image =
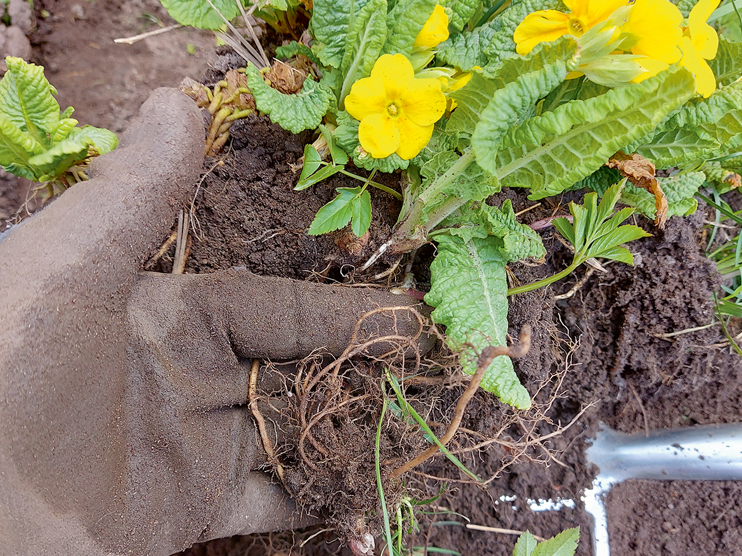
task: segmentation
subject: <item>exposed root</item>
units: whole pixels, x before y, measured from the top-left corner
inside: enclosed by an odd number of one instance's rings
[[[530,348],[531,336],[531,329],[530,325],[525,325],[521,331],[520,344],[513,346],[490,346],[484,349],[480,355],[477,364],[477,369],[469,385],[459,399],[453,420],[444,436],[440,439],[440,443],[445,446],[455,435],[459,427],[468,403],[477,391],[486,371],[496,356],[507,355],[515,358],[524,356]],[[412,460],[392,471],[389,477],[396,478],[419,465],[438,452],[439,448],[436,444],[432,446]]]
[[[414,308],[407,306],[377,308],[364,314],[355,325],[349,344],[341,356],[317,372],[317,362],[313,362],[305,377],[301,369],[295,384],[296,393],[300,400],[298,409],[301,432],[298,444],[298,450],[302,459],[310,468],[317,470],[316,464],[307,456],[304,446],[305,439],[323,456],[327,456],[327,450],[319,444],[311,433],[311,428],[323,418],[351,402],[366,398],[368,396],[360,396],[337,403],[336,401],[341,389],[339,374],[342,364],[354,357],[365,352],[372,346],[381,344],[392,346],[390,350],[372,359],[384,360],[399,355],[404,358],[404,353],[409,350],[414,354],[416,371],[420,366],[421,356],[416,344],[418,339],[424,332],[425,318]],[[397,315],[401,311],[412,314],[418,322],[418,329],[413,336],[405,336],[398,334],[391,334],[379,337],[373,337],[358,344],[358,337],[363,324],[371,317],[380,313],[391,313],[395,320],[391,328],[395,332]],[[324,378],[327,382],[319,394],[313,397],[313,392]],[[314,402],[314,413],[312,419],[307,419],[308,407]]]
[[[281,481],[284,482],[284,469],[274,454],[273,446],[267,433],[264,419],[258,408],[257,380],[260,363],[259,359],[254,359],[252,365],[249,384],[249,406],[257,424],[260,436],[269,461],[274,467]]]

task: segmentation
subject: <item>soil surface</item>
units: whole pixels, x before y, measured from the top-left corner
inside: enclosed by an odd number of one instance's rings
[[[432,505],[435,514],[420,517],[420,533],[410,538],[413,546],[446,548],[467,555],[511,555],[516,536],[465,528],[465,523],[525,531],[547,538],[573,525],[582,527],[578,555],[592,555],[591,520],[579,498],[597,471],[585,462],[586,440],[595,434],[601,421],[623,432],[738,421],[742,410],[742,359],[731,353],[718,326],[663,339],[660,335],[708,325],[713,315],[712,293],[717,285],[713,265],[702,257],[704,210],[687,219],[671,218],[664,232],[637,218],[655,236],[633,243],[637,266],[612,264],[586,278],[586,267],[550,288],[516,297],[509,308],[510,334],[515,339],[525,322],[534,326],[533,348],[515,367],[535,400],[533,411],[516,413],[481,391],[469,405],[463,425],[469,432],[451,442],[463,462],[488,483],[476,486],[441,457],[435,458],[409,477],[408,485],[419,500],[439,493],[441,482],[428,477],[444,477],[449,485]],[[359,244],[342,232],[316,238],[305,233],[317,209],[333,197],[334,187],[357,185],[347,177],[325,182],[303,192],[291,191],[297,176],[291,171],[310,135],[294,137],[258,116],[233,126],[234,139],[220,166],[207,159],[207,174],[196,197],[193,242],[186,272],[203,272],[242,265],[255,273],[324,281],[365,282],[373,275],[357,276],[354,269],[388,235],[400,205],[388,194],[372,191],[374,215],[371,237]],[[155,0],[130,0],[119,3],[42,0],[36,4],[38,30],[31,38],[37,62],[46,65],[62,106],[73,105],[80,122],[122,131],[152,88],[176,84],[185,76],[199,77],[213,56],[211,35],[182,29],[129,46],[113,44],[112,40],[157,28],[157,21],[171,23]],[[612,489],[607,499],[612,555],[655,554],[684,556],[741,554],[742,511],[739,507],[740,484],[732,482],[677,482],[629,481]],[[349,553],[337,541],[337,532],[314,530],[224,539],[193,547],[183,555],[215,556]],[[365,410],[361,443],[341,446],[355,466],[343,477],[329,473],[325,480],[343,481],[355,472],[365,483],[354,490],[345,483],[340,491],[369,494],[369,438],[380,408],[373,403]],[[462,386],[407,389],[414,406],[428,411],[429,421],[448,423]],[[570,256],[548,229],[541,232],[550,257],[542,266],[512,265],[513,278],[523,284],[562,269]],[[7,219],[24,201],[28,185],[0,173],[0,217]],[[573,500],[574,508],[536,512],[529,509],[529,499]],[[521,216],[526,223],[567,210],[547,203]],[[509,191],[489,201],[494,204],[510,197],[517,212],[535,205],[519,192]],[[409,451],[419,447],[419,441],[387,428],[387,442],[404,440]],[[371,363],[363,363],[347,388],[364,389],[360,372],[379,373]],[[327,426],[326,441],[348,425],[342,419]],[[419,289],[426,289],[425,269],[415,266]],[[554,300],[584,279],[584,284],[568,299]],[[325,500],[315,499],[317,508],[337,499],[337,487]],[[376,285],[396,284],[402,276],[399,271]],[[297,467],[299,492],[308,472]],[[386,184],[399,190],[398,176],[388,176]],[[466,451],[485,439],[490,439],[488,446]],[[430,258],[429,248],[420,250],[419,259]],[[169,254],[158,265],[167,271]],[[195,44],[195,56],[188,54],[187,44]]]

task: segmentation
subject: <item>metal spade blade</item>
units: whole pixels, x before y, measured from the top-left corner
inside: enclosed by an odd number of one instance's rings
[[[648,438],[643,434],[626,434],[614,431],[601,423],[602,429],[586,452],[587,460],[601,469],[590,490],[586,490],[582,498],[586,509],[594,517],[594,556],[609,556],[607,521],[603,498],[612,486],[626,479],[685,480],[742,480],[742,423],[690,427],[679,429],[664,429],[651,431]]]

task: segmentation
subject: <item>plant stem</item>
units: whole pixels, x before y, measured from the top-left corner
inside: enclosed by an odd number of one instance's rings
[[[412,205],[409,214],[400,216],[401,225],[393,236],[403,241],[413,236],[421,224],[425,207],[466,170],[475,160],[473,150],[469,149],[443,174],[434,180],[418,197]],[[451,197],[444,206],[436,210],[436,222],[431,226],[429,222],[425,225],[428,231],[446,217],[468,201],[455,197]]]
[[[510,296],[535,290],[548,285],[561,279],[567,276],[579,266],[583,261],[577,258],[566,268],[562,271],[549,277],[530,284],[509,289],[506,295]]]
[[[375,182],[354,174],[343,169],[340,169],[339,173],[358,180],[363,182],[389,194],[401,201],[403,199],[402,195],[398,192],[385,185]]]

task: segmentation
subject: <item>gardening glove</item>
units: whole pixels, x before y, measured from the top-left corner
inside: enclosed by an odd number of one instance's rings
[[[232,271],[203,275],[162,275],[138,272],[146,257],[169,232],[176,211],[190,200],[201,168],[204,138],[201,116],[192,101],[174,90],[160,89],[143,105],[139,119],[123,137],[117,150],[92,162],[90,181],[73,186],[47,208],[10,231],[0,242],[0,293],[2,321],[0,351],[0,553],[16,555],[106,555],[165,556],[211,538],[288,528],[306,523],[279,486],[258,469],[267,462],[247,402],[251,358],[290,359],[300,357],[321,346],[336,355],[346,347],[358,318],[372,308],[413,303],[412,299],[371,290],[327,286]],[[418,323],[398,317],[395,324],[400,335],[417,329]],[[390,324],[380,316],[367,322],[381,331]]]

